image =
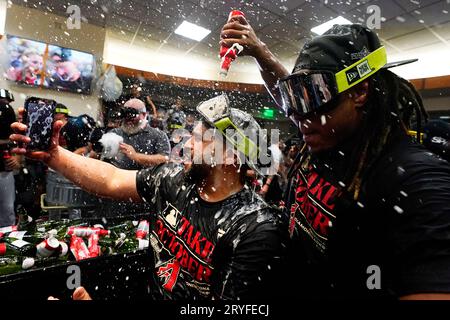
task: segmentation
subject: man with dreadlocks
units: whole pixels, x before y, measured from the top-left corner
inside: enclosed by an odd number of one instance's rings
[[[291,264],[285,275],[291,297],[322,298],[390,298],[423,299],[450,298],[450,167],[447,162],[428,152],[406,133],[415,119],[419,138],[421,122],[427,120],[420,96],[410,83],[386,69],[403,63],[387,64],[386,52],[375,33],[360,25],[336,25],[324,34],[309,41],[302,49],[291,74],[279,63],[263,42],[259,40],[245,18],[240,16],[223,26],[220,43],[227,46],[238,43],[244,47],[243,53],[255,57],[266,85],[275,100],[298,126],[304,142],[303,149],[290,171],[290,183],[286,196],[287,218],[292,247]]]

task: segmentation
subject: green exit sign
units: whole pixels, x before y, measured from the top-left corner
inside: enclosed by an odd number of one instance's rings
[[[275,109],[266,108],[262,110],[262,118],[269,119],[274,119],[275,117]]]

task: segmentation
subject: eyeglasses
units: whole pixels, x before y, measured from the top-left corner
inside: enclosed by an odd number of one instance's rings
[[[124,119],[128,119],[131,120],[137,117],[142,113],[144,113],[147,111],[143,110],[136,110],[138,109],[123,107],[120,112],[120,117]]]

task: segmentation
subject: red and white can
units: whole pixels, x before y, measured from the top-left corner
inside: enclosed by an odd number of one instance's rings
[[[59,256],[62,256],[60,257],[67,255],[68,251],[68,246],[65,242],[61,241],[60,242],[59,252]]]
[[[37,255],[40,257],[49,257],[54,254],[54,253],[59,251],[60,243],[56,238],[52,237],[46,239],[40,243],[36,246],[37,251]]]
[[[148,235],[149,231],[149,221],[145,220],[141,220],[136,231],[136,238],[139,239],[143,239]]]
[[[76,236],[72,236],[70,245],[70,249],[76,260],[78,261],[90,258],[90,256],[88,248],[82,238]]]
[[[99,255],[100,249],[99,244],[98,246],[99,237],[100,237],[97,233],[93,233],[93,234],[89,236],[88,243],[88,248],[90,257],[96,257]]]

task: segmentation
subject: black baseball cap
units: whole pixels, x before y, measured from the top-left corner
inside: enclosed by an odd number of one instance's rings
[[[364,26],[357,24],[349,24],[345,25],[335,25],[322,35],[314,38],[305,44],[300,53],[292,73],[296,72],[303,69],[316,70],[326,70],[338,72],[344,69],[367,56],[371,53],[382,47],[379,38],[375,32]],[[417,61],[419,59],[411,59],[409,60],[400,61],[384,64],[383,69],[395,67]]]
[[[305,44],[299,55],[292,73],[279,81],[279,88],[283,101],[283,107],[288,115],[294,112],[299,116],[306,116],[312,113],[325,113],[336,107],[339,94],[369,78],[381,70],[417,61],[417,59],[401,61],[387,64],[387,56],[385,47],[381,45],[380,41],[375,32],[361,25],[355,24],[349,25],[335,25],[322,35],[316,37]]]

